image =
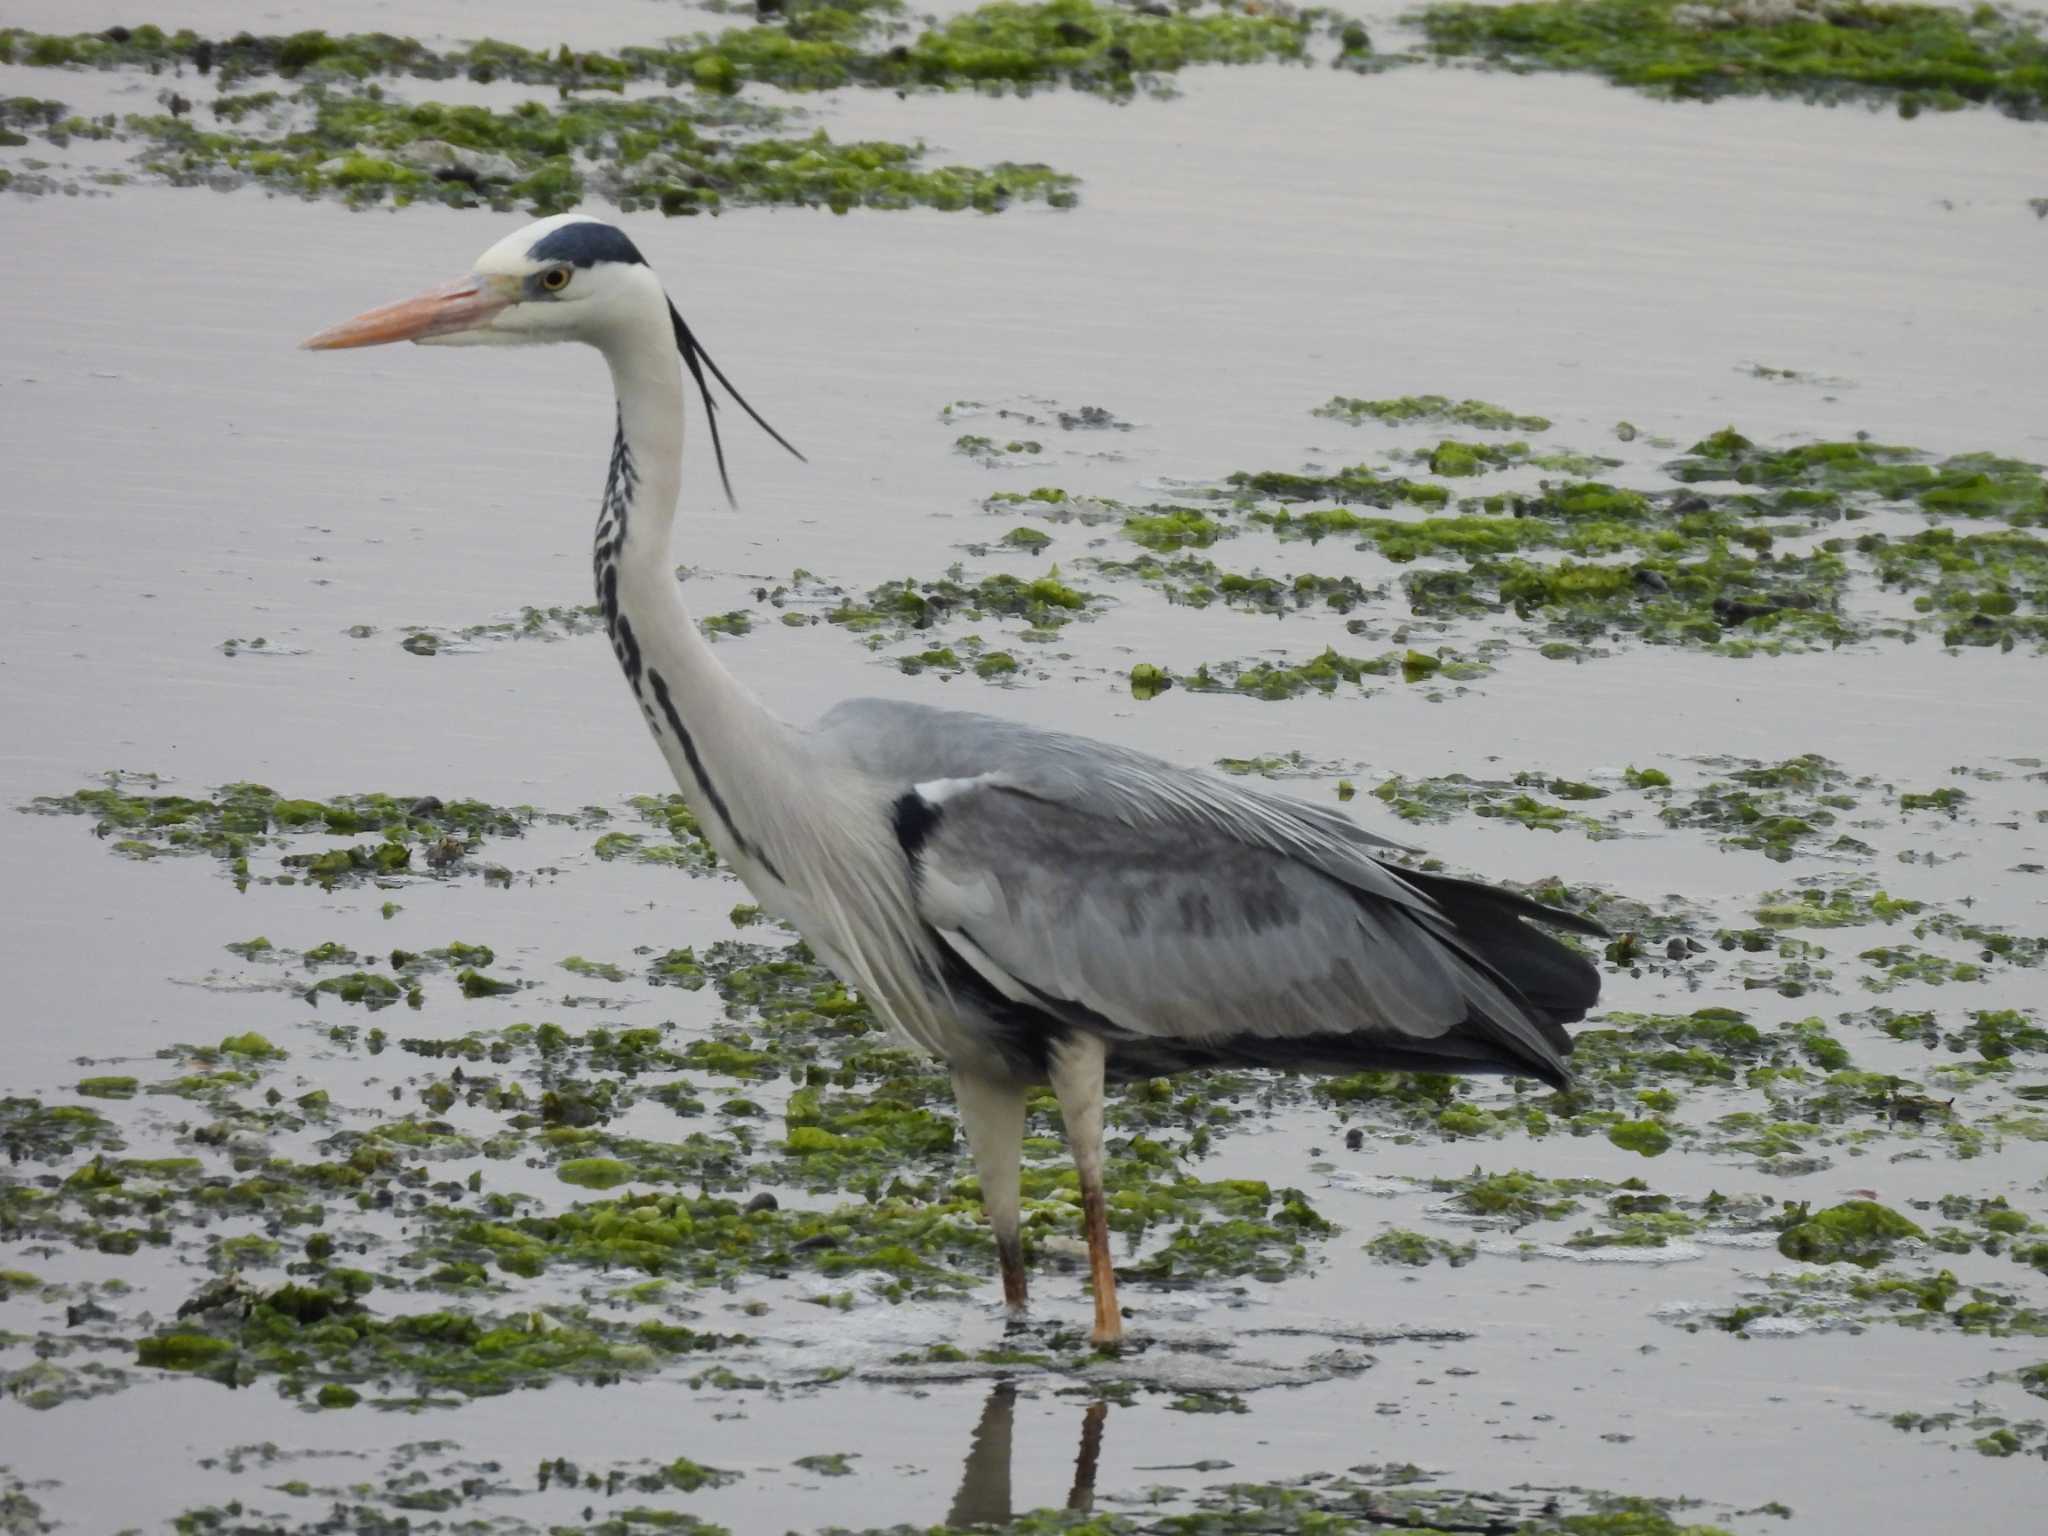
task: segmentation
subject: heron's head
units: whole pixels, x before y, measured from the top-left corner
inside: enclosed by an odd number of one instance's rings
[[[301,346],[315,350],[353,348],[402,341],[444,345],[585,342],[607,351],[669,336],[702,395],[722,482],[727,474],[706,369],[772,438],[801,460],[803,456],[753,410],[702,348],[632,241],[619,228],[585,215],[563,214],[532,223],[484,251],[468,274],[410,299],[366,312],[309,337]]]
[[[360,347],[407,340],[436,345],[509,344],[581,341],[602,347],[613,336],[660,315],[666,301],[660,284],[631,240],[617,227],[583,215],[567,214],[541,220],[511,234],[481,254],[470,273],[404,301],[372,310],[313,335],[302,346],[316,350]]]

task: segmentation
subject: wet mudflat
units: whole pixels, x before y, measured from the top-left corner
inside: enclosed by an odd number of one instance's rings
[[[1052,1107],[1032,1120],[1035,1325],[1007,1334],[947,1094],[709,861],[589,632],[585,538],[609,433],[601,367],[574,351],[300,357],[291,344],[324,322],[453,273],[524,214],[93,181],[134,146],[69,144],[76,194],[2,195],[15,260],[3,364],[8,652],[0,671],[9,991],[0,1206],[0,1513],[21,1529],[861,1529],[990,1521],[1091,1503],[1100,1529],[1346,1529],[1407,1517],[1445,1529],[1897,1530],[1938,1520],[2008,1523],[2039,1496],[2048,1349],[2048,1030],[2041,1013],[2048,750],[2039,722],[2044,605],[2043,129],[1988,110],[1899,115],[1773,99],[1672,104],[1575,76],[1325,69],[1320,63],[1181,70],[1175,101],[839,90],[796,103],[836,140],[923,141],[942,164],[1044,163],[1079,179],[1079,207],[625,216],[714,356],[813,463],[740,449],[734,511],[693,451],[678,548],[685,594],[732,666],[792,718],[861,691],[988,709],[1267,777],[1441,858],[1601,915],[1617,936],[1571,1095],[1495,1083],[1215,1076],[1131,1089],[1114,1111],[1118,1234],[1136,1349],[1095,1359]],[[3,89],[121,112],[161,80],[13,65]],[[642,4],[569,41],[606,50],[731,19]],[[559,28],[514,12],[489,30],[537,48]],[[450,48],[483,27],[449,5],[425,41]],[[455,82],[507,111],[524,88]],[[163,25],[241,26],[189,5]]]

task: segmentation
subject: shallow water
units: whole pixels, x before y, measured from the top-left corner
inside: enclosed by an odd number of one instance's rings
[[[1041,159],[1084,178],[1079,210],[625,219],[713,354],[810,464],[734,430],[735,511],[693,451],[677,551],[698,613],[738,608],[800,566],[849,591],[946,568],[1039,570],[1045,559],[962,553],[1021,519],[982,510],[989,491],[1051,485],[1133,501],[1241,469],[1347,463],[1439,437],[1310,418],[1329,395],[1474,395],[1553,418],[1546,442],[1623,456],[1616,482],[1651,484],[1664,453],[1613,441],[1617,420],[1683,444],[1731,422],[1761,442],[1848,437],[2048,459],[2048,228],[2025,204],[2048,191],[2048,128],[1975,112],[1917,119],[1760,101],[1681,108],[1578,80],[1415,68],[1371,79],[1282,67],[1190,71],[1172,103],[846,93],[807,101],[837,137],[923,138],[948,159]],[[397,641],[585,599],[585,533],[610,431],[602,367],[582,351],[297,354],[296,340],[329,321],[455,273],[509,221],[436,209],[361,214],[260,196],[132,187],[105,196],[4,198],[11,289],[0,376],[7,560],[0,569],[0,801],[68,791],[113,768],[161,773],[183,792],[249,779],[304,797],[386,788],[572,811],[664,787],[597,637],[490,643],[425,659]],[[1200,1173],[1300,1186],[1341,1230],[1297,1276],[1126,1295],[1151,1339],[1101,1426],[1096,1503],[1141,1513],[1149,1487],[1269,1481],[1412,1460],[1462,1489],[1585,1488],[1706,1501],[1716,1522],[1833,1532],[2006,1524],[2039,1494],[2040,1460],[1974,1455],[1968,1433],[1903,1437],[1884,1418],[1978,1400],[2038,1420],[2005,1374],[2044,1357],[2043,1342],[1871,1327],[1759,1338],[1672,1323],[1688,1303],[1724,1312],[1754,1274],[1800,1270],[1770,1247],[1675,1244],[1649,1263],[1567,1261],[1571,1217],[1512,1232],[1466,1229],[1423,1182],[1483,1167],[1832,1203],[1866,1186],[1894,1207],[1959,1191],[2045,1214],[2042,1143],[2010,1136],[1967,1160],[1882,1137],[1804,1173],[1686,1145],[1648,1161],[1596,1137],[1345,1140],[1336,1110],[1295,1096],[1216,1146]],[[1891,643],[1751,660],[1629,643],[1576,666],[1519,649],[1439,702],[1418,686],[1271,703],[1178,689],[1139,705],[1123,683],[1130,665],[1347,649],[1341,618],[1173,608],[1142,587],[1094,582],[1119,602],[1039,648],[1021,686],[903,674],[832,626],[758,625],[720,654],[789,717],[859,692],[941,701],[1105,736],[1190,762],[1300,750],[1316,770],[1281,787],[1322,798],[1336,779],[1541,770],[1612,784],[1630,763],[1704,779],[1695,758],[1823,756],[1899,790],[1968,783],[1964,818],[1889,819],[1867,864],[1774,863],[1662,825],[1646,801],[1608,842],[1471,818],[1412,828],[1364,793],[1351,808],[1373,828],[1490,875],[1680,896],[1735,927],[1760,893],[1819,872],[1852,873],[2026,936],[2047,932],[2044,845],[2040,658]],[[1003,1342],[991,1296],[817,1309],[801,1280],[755,1280],[690,1306],[758,1341],[733,1363],[769,1390],[689,1386],[691,1368],[408,1413],[303,1413],[273,1392],[163,1376],[42,1412],[0,1400],[0,1459],[68,1529],[154,1528],[200,1504],[320,1509],[264,1490],[379,1479],[406,1442],[448,1440],[434,1467],[495,1463],[467,1511],[544,1528],[617,1507],[587,1490],[529,1491],[544,1458],[600,1469],[680,1455],[747,1475],[675,1502],[739,1532],[935,1521],[1066,1503],[1088,1410],[1065,1377],[1018,1374],[1013,1420],[988,1370],[905,1382],[893,1355]],[[728,935],[735,883],[591,857],[589,829],[546,826],[492,848],[516,879],[236,890],[212,859],[118,859],[76,817],[0,816],[8,1091],[64,1100],[83,1070],[155,1075],[160,1048],[259,1029],[290,1049],[288,1092],[324,1087],[363,1124],[422,1064],[326,1048],[323,1029],[357,1010],[302,1004],[220,947],[260,932],[290,950],[338,937],[366,950],[485,938],[538,991],[472,1005],[441,987],[411,1029],[439,1035],[545,1018],[712,1029],[718,998],[626,984],[599,1018],[565,1012],[562,955],[617,961]],[[2038,1009],[2038,970],[2003,969],[1981,984],[1860,991],[1848,941],[1833,996],[1740,990],[1732,958],[1609,975],[1612,1009],[1747,1008],[1759,1025],[1858,1008]],[[955,454],[941,407],[966,398],[1033,412],[1100,403],[1137,427],[1118,435],[1047,432],[1044,463],[992,471]],[[192,1257],[0,1249],[0,1262],[57,1283],[126,1276],[122,1328],[144,1334],[208,1277]],[[1482,1244],[1473,1263],[1409,1270],[1367,1262],[1360,1245],[1389,1225]],[[600,47],[716,21],[673,4],[614,5],[576,41]],[[1228,565],[1339,569],[1352,556],[1245,535],[1211,552]],[[565,1205],[581,1196],[543,1168],[462,1159],[435,1168]],[[2044,1304],[2041,1276],[1999,1257],[1929,1254],[1927,1264]],[[144,1100],[103,1106],[142,1156],[179,1149],[178,1115]],[[157,20],[286,29],[328,16],[304,4],[253,17],[192,0]],[[1071,1262],[1038,1278],[1041,1315],[1073,1325],[1088,1302]],[[1925,1054],[1868,1030],[1850,1038],[1860,1068],[1911,1073]],[[491,8],[490,32],[547,43],[559,8]],[[63,1306],[0,1300],[0,1329],[62,1331]],[[1111,528],[1049,525],[1064,569]],[[1237,1392],[1244,1414],[1176,1412],[1176,1393]],[[475,7],[448,4],[404,26],[463,37]],[[791,1465],[831,1451],[855,1456],[844,1478]],[[1799,368],[1826,383],[1764,381],[1750,365]],[[203,1464],[265,1441],[283,1460]]]

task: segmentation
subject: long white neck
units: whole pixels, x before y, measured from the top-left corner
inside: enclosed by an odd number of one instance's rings
[[[619,422],[592,554],[597,596],[620,665],[685,797],[714,845],[750,882],[756,870],[782,880],[771,845],[779,840],[758,808],[776,805],[778,769],[793,767],[794,735],[721,665],[684,606],[674,574],[671,535],[680,483],[683,428],[683,389],[679,354],[671,341],[665,303],[645,323],[619,329],[602,347],[613,377]]]
[[[597,593],[621,667],[682,790],[709,839],[769,912],[794,923],[816,952],[914,1038],[936,1048],[946,1032],[930,981],[939,964],[928,931],[916,912],[888,807],[908,786],[870,777],[844,755],[776,719],[721,665],[685,609],[674,577],[670,541],[682,466],[683,379],[665,297],[649,273],[647,305],[601,341],[618,399],[618,433],[594,544]]]

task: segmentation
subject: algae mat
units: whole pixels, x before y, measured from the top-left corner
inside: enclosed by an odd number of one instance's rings
[[[748,903],[660,782],[589,628],[582,542],[607,439],[601,369],[576,353],[381,356],[310,370],[289,346],[326,319],[453,271],[516,216],[418,205],[398,214],[156,186],[10,202],[5,710],[7,1075],[0,1097],[0,1529],[798,1531],[962,1524],[1103,1530],[1889,1530],[1942,1518],[2004,1523],[2039,1498],[2048,1302],[2041,979],[2048,753],[2040,728],[2042,371],[2040,126],[1992,113],[1864,114],[1765,99],[1674,105],[1564,76],[1267,66],[1181,70],[1178,100],[831,92],[803,103],[834,141],[924,142],[936,163],[1042,162],[1081,179],[1077,209],[629,216],[628,224],[739,385],[812,456],[810,469],[741,449],[738,512],[691,466],[684,593],[733,666],[794,717],[856,691],[952,702],[1091,731],[1330,801],[1435,856],[1597,912],[1616,935],[1571,1094],[1371,1075],[1320,1084],[1242,1074],[1146,1085],[1115,1107],[1119,1255],[1143,1348],[1095,1360],[1053,1118],[1034,1113],[1029,1194],[1040,1316],[1006,1335],[944,1086]],[[573,41],[611,51],[729,18],[639,4]],[[195,4],[159,19],[212,35],[239,25]]]

